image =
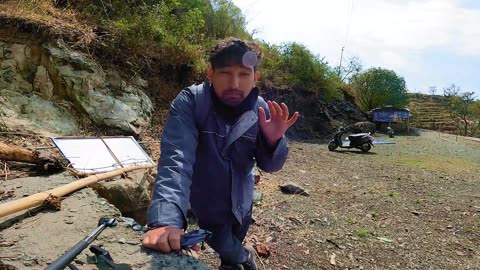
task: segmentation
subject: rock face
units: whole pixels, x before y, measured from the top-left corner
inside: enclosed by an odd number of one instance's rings
[[[111,133],[138,134],[149,124],[153,108],[150,99],[141,89],[147,86],[145,81],[137,77],[132,84],[128,84],[114,71],[105,71],[93,61],[76,52],[70,50],[61,44],[45,44],[37,45],[5,43],[0,41],[0,103],[2,108],[0,114],[8,128],[17,128],[21,125],[23,129],[31,130],[42,129],[53,133],[63,135],[76,134],[84,123],[80,119],[96,126],[112,131]]]

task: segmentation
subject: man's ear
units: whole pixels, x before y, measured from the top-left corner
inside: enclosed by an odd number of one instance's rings
[[[259,71],[256,71],[254,76],[254,80],[255,84],[255,86],[258,81],[260,77],[260,75]]]
[[[207,76],[208,80],[211,80],[211,78],[213,74],[214,71],[212,67],[208,67],[207,72]]]

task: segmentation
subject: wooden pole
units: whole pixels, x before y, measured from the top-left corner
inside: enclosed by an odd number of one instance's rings
[[[0,217],[3,217],[13,213],[43,204],[48,197],[53,196],[57,197],[61,197],[87,186],[94,184],[102,180],[109,179],[122,174],[132,171],[145,168],[151,168],[155,165],[142,165],[140,166],[134,166],[123,168],[113,171],[105,173],[90,176],[53,189],[47,191],[34,194],[27,197],[4,203],[0,205]]]

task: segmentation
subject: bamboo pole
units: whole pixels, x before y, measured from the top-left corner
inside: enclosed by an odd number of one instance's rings
[[[151,168],[155,165],[142,165],[140,166],[134,166],[123,168],[113,171],[105,173],[90,176],[53,189],[46,191],[34,194],[27,197],[4,203],[0,205],[0,217],[3,217],[13,213],[43,204],[48,197],[53,196],[57,197],[61,197],[87,186],[94,184],[102,180],[109,179],[122,174],[132,171],[145,168]]]

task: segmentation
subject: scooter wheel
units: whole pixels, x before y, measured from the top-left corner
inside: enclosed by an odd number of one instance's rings
[[[362,144],[364,145],[360,146],[360,150],[363,152],[367,152],[371,149],[371,145],[369,144]]]
[[[333,151],[339,146],[335,143],[329,143],[328,147],[329,151]]]

